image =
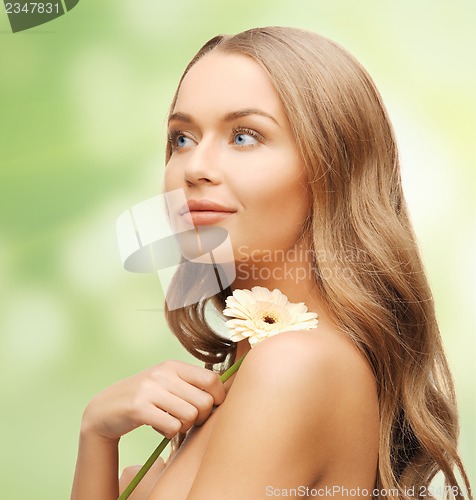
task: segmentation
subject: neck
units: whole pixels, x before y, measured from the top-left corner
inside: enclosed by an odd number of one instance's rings
[[[315,267],[309,247],[301,241],[287,251],[269,251],[253,252],[245,259],[236,262],[236,278],[232,285],[232,289],[250,289],[254,286],[262,286],[272,290],[277,288],[288,297],[289,302],[304,302],[310,312],[318,313],[319,325],[322,326],[331,324],[330,317],[326,310],[325,303],[319,292],[314,271]],[[238,359],[250,349],[249,343],[245,341],[240,341],[237,348],[236,359]]]
[[[308,302],[318,295],[312,253],[309,246],[301,240],[288,250],[270,250],[254,251],[235,262],[236,270],[236,277],[232,285],[232,289],[250,289],[254,286],[262,286],[272,290],[277,288],[286,295],[291,302]]]

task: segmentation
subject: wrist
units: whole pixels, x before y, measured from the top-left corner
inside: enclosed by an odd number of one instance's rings
[[[105,445],[117,446],[121,437],[112,437],[101,431],[98,427],[89,416],[87,409],[86,410],[81,421],[80,434],[80,440],[94,441],[93,440],[99,443],[103,443]]]
[[[80,440],[83,441],[95,442],[101,445],[115,447],[119,445],[120,438],[114,438],[103,435],[91,427],[85,426],[82,425],[80,431]]]

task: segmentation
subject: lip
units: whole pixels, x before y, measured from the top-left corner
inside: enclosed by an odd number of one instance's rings
[[[201,225],[211,225],[224,219],[236,212],[236,210],[208,200],[189,200],[180,210],[179,215],[182,216],[187,223],[194,226]]]

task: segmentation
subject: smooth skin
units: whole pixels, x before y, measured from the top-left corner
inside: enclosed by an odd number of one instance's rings
[[[269,498],[269,488],[281,491],[299,487],[318,488],[334,487],[367,489],[371,493],[375,479],[377,463],[378,433],[378,411],[375,380],[364,358],[345,336],[323,324],[314,330],[282,333],[256,345],[244,360],[223,403],[210,419],[215,419],[211,429],[206,429],[208,422],[197,431],[159,477],[150,499],[226,500],[259,499]],[[336,492],[332,498],[345,498]],[[201,431],[206,435],[200,440]]]
[[[378,449],[378,407],[376,383],[365,357],[331,320],[317,292],[313,273],[298,274],[298,269],[308,269],[307,255],[295,260],[263,259],[271,253],[309,247],[300,237],[302,226],[311,206],[304,169],[282,104],[262,67],[248,57],[211,52],[195,64],[184,78],[168,128],[173,153],[166,167],[165,190],[183,189],[187,199],[206,199],[233,209],[234,213],[217,224],[227,228],[237,261],[237,278],[232,287],[245,289],[257,285],[280,289],[293,302],[305,302],[310,311],[319,313],[319,326],[314,330],[282,333],[257,344],[251,351],[247,340],[238,343],[237,358],[250,351],[236,375],[223,385],[217,374],[187,363],[167,361],[111,386],[91,400],[83,416],[72,500],[115,500],[139,467],[126,468],[119,484],[117,476],[119,437],[142,425],[150,425],[166,437],[191,429],[179,452],[165,463],[159,460],[130,499],[175,500],[235,500],[269,498],[270,491],[301,487],[318,488],[332,487],[369,489],[369,498],[376,476]],[[258,269],[256,276],[249,273],[251,263]],[[345,498],[336,491],[332,498]]]

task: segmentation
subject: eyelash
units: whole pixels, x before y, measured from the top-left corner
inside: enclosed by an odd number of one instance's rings
[[[260,143],[264,142],[264,137],[260,134],[254,130],[244,127],[237,127],[232,129],[232,141],[238,134],[244,134],[248,135],[252,137]],[[176,144],[177,137],[183,136],[188,137],[183,130],[173,129],[168,132],[167,136],[167,140],[173,150],[179,149]],[[240,147],[253,147],[257,145],[255,144],[251,145],[243,146],[237,146]]]
[[[242,127],[238,127],[236,128],[232,128],[233,136],[233,140],[237,135],[242,134],[248,135],[252,137],[260,143],[264,142],[264,137],[260,134],[254,130],[248,128]],[[246,147],[252,147],[257,145],[255,144],[253,145],[249,145]]]
[[[168,132],[167,137],[167,141],[174,150],[177,146],[176,145],[176,141],[179,136],[185,135],[183,131],[175,129],[172,129]]]

